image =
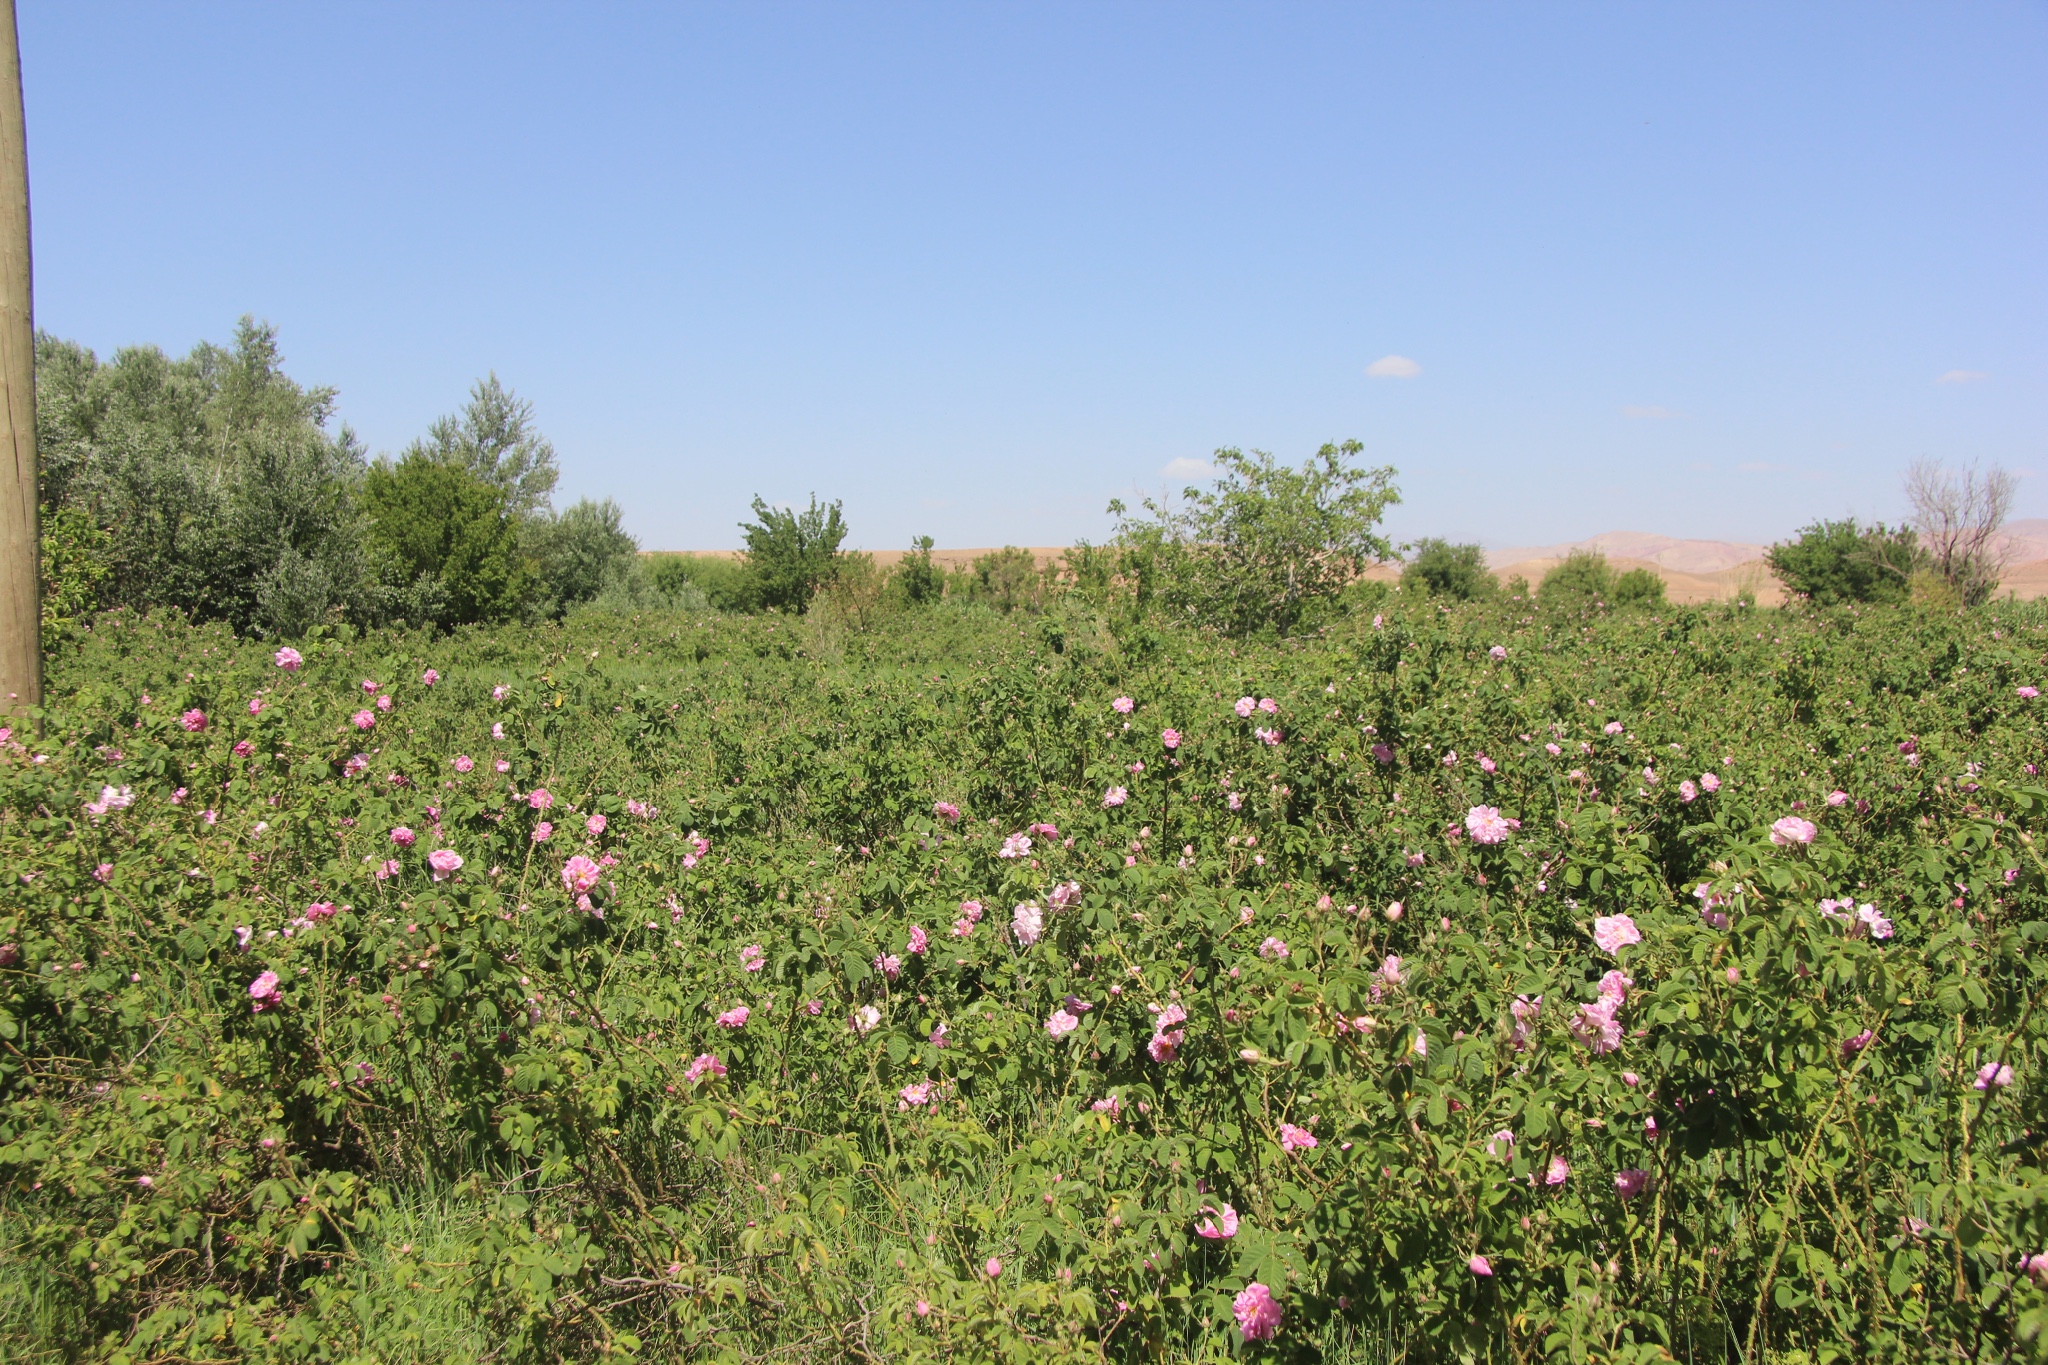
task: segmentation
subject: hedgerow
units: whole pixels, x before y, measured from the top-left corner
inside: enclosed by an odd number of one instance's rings
[[[104,616],[54,665],[48,714],[0,739],[0,1277],[0,1343],[23,1360],[1040,1359],[1789,1360],[2039,1357],[2048,1262],[2040,1167],[2044,887],[2041,683],[2048,614],[2009,604],[1941,618],[1902,607],[1801,615],[1722,607],[1586,619],[1506,601],[1392,609],[1283,644],[941,610],[842,635],[780,618],[584,617],[539,629],[322,637],[286,652],[167,618]]]

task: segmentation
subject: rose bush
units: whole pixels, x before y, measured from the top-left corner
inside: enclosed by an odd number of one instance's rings
[[[2043,721],[2018,690],[2041,678],[2048,615],[2009,605],[1940,620],[1892,609],[1807,617],[1722,607],[1612,620],[1521,618],[1499,603],[1405,610],[1279,646],[1069,624],[1055,653],[998,617],[943,613],[831,645],[781,619],[591,618],[533,631],[315,639],[283,651],[165,620],[103,617],[54,668],[44,724],[0,735],[0,1277],[0,1341],[25,1358],[655,1358],[1146,1359],[1228,1355],[1443,1359],[2001,1358],[2042,1352],[2048,1212],[2043,1206]]]

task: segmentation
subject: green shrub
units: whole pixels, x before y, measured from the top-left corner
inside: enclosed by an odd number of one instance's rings
[[[839,500],[821,507],[814,494],[806,510],[771,507],[758,496],[752,501],[755,523],[741,523],[746,545],[744,564],[751,581],[751,596],[761,607],[801,615],[818,589],[830,583],[839,567],[840,547],[847,533]]]
[[[1582,612],[1604,607],[1611,603],[1615,587],[1615,577],[1605,555],[1596,551],[1572,550],[1562,562],[1545,574],[1537,589],[1537,602],[1547,609]]]
[[[1404,591],[1462,601],[1475,600],[1498,592],[1498,584],[1486,565],[1484,552],[1478,544],[1452,544],[1439,538],[1424,538],[1411,547],[1413,552],[1402,573],[1401,582]]]
[[[1639,567],[1625,572],[1615,578],[1612,590],[1612,600],[1615,606],[1643,608],[1662,607],[1666,602],[1666,586],[1662,577],[1651,569]]]
[[[936,604],[943,596],[946,579],[945,571],[933,561],[932,552],[935,542],[931,536],[914,537],[911,551],[894,566],[888,577],[887,592],[896,603],[905,606],[926,606]]]
[[[976,557],[969,567],[953,572],[948,585],[948,593],[965,601],[980,603],[1005,613],[1022,608],[1035,609],[1042,607],[1047,595],[1047,577],[1040,569],[1032,552],[1018,546],[1006,546]]]
[[[1374,627],[1261,643],[1154,624],[1145,655],[985,612],[899,611],[826,653],[816,619],[581,612],[560,623],[301,640],[302,667],[219,627],[124,612],[99,616],[52,665],[44,736],[0,736],[0,1358],[35,1360],[1490,1360],[2038,1359],[2048,1294],[2026,1266],[2048,1243],[2040,1135],[2048,1121],[2048,792],[2039,779],[2048,607],[2015,604],[1939,616],[1889,606],[1831,618],[1716,607],[1577,615],[1396,599]],[[1279,1310],[1271,1341],[1242,1341],[1232,1304],[1261,1285]]]
[[[458,466],[413,453],[394,465],[387,462],[371,467],[363,483],[362,502],[372,524],[371,544],[395,565],[403,581],[416,584],[424,619],[440,626],[509,620],[523,612],[534,586],[533,566],[522,550],[520,527],[507,508],[504,492]]]
[[[687,587],[701,592],[712,607],[720,611],[743,612],[759,610],[755,579],[741,560],[717,554],[658,553],[652,557],[651,572],[656,589],[679,599]]]
[[[615,581],[625,575],[638,553],[638,543],[623,530],[623,513],[609,497],[600,503],[586,498],[556,516],[530,518],[526,525],[527,551],[536,563],[539,578],[551,600],[543,607],[551,615],[596,598],[608,579]]]
[[[1771,546],[1766,552],[1766,562],[1789,594],[1805,597],[1821,607],[1851,602],[1896,603],[1909,599],[1914,574],[1928,571],[1928,558],[1910,528],[1888,528],[1881,523],[1864,527],[1851,518],[1837,521],[1821,520],[1798,531],[1796,540]]]

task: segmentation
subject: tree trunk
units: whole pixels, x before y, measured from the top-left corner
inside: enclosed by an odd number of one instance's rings
[[[24,107],[14,0],[0,0],[0,714],[42,704],[38,507],[30,225]]]

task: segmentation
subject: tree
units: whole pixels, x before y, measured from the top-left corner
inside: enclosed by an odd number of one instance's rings
[[[1401,582],[1404,591],[1465,601],[1491,596],[1497,589],[1497,583],[1485,564],[1484,553],[1478,544],[1452,544],[1440,538],[1424,538],[1410,547],[1413,553],[1402,573]]]
[[[745,561],[749,575],[754,581],[757,600],[765,607],[801,615],[819,589],[829,583],[837,571],[840,546],[847,533],[839,500],[822,507],[813,493],[807,510],[771,507],[757,494],[751,505],[757,522],[740,524],[746,542]]]
[[[1666,585],[1662,577],[1650,569],[1639,567],[1620,574],[1614,581],[1611,599],[1615,606],[1626,608],[1650,608],[1665,605]]]
[[[1169,508],[1149,499],[1143,504],[1149,520],[1131,519],[1119,500],[1108,509],[1119,518],[1117,541],[1140,576],[1139,595],[1155,591],[1166,604],[1196,621],[1235,635],[1294,632],[1327,606],[1370,564],[1392,557],[1392,545],[1376,529],[1387,506],[1399,502],[1392,466],[1363,469],[1350,463],[1364,448],[1357,440],[1325,445],[1298,469],[1278,464],[1269,453],[1222,449],[1213,456],[1221,470],[1210,489],[1185,488],[1182,508]]]
[[[1849,518],[1836,521],[1821,520],[1799,530],[1795,540],[1770,546],[1765,561],[1789,593],[1805,597],[1817,605],[1828,606],[1852,602],[1894,603],[1908,600],[1912,575],[1926,567],[1927,559],[1912,528],[1888,528],[1881,523],[1866,527]]]
[[[1567,611],[1585,611],[1607,606],[1612,599],[1615,585],[1613,572],[1604,555],[1596,551],[1572,550],[1563,561],[1544,576],[1537,588],[1537,602],[1545,608]]]
[[[956,576],[956,591],[967,600],[983,603],[1005,613],[1021,608],[1036,608],[1042,604],[1044,583],[1035,557],[1029,550],[1016,546],[1006,546],[976,557],[970,566]]]
[[[599,503],[585,498],[556,517],[537,523],[532,539],[542,581],[555,613],[596,598],[608,578],[638,554],[638,542],[623,530],[623,514],[616,502],[608,498]]]
[[[1995,542],[1997,533],[2009,512],[2017,490],[2017,477],[1997,466],[1982,472],[1974,464],[1957,473],[1937,461],[1916,460],[1907,472],[1906,491],[1912,510],[1912,520],[1934,571],[1965,606],[1976,606],[1991,596],[2005,567],[2007,552]]]
[[[441,626],[507,620],[522,613],[534,585],[532,571],[521,550],[521,538],[503,489],[482,480],[464,468],[415,452],[393,465],[386,459],[370,469],[364,481],[363,500],[373,527],[373,541],[414,586],[430,620]]]
[[[889,593],[905,605],[928,605],[938,602],[943,594],[945,583],[945,572],[933,561],[932,552],[935,542],[931,536],[913,537],[911,550],[895,567],[889,578]]]
[[[503,386],[493,372],[472,386],[469,401],[459,413],[442,417],[430,425],[426,437],[405,449],[404,456],[420,455],[460,467],[503,492],[511,515],[524,519],[546,514],[559,476],[554,447],[535,427],[532,404]]]

